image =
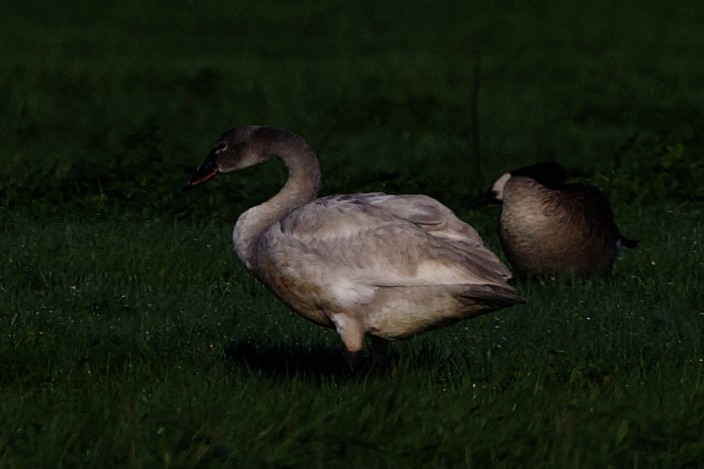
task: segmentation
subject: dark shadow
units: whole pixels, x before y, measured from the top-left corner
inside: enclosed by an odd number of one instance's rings
[[[397,354],[392,350],[387,358],[380,360],[373,360],[370,351],[366,352],[358,370],[350,371],[343,348],[333,348],[318,346],[305,347],[286,345],[257,344],[248,341],[244,342],[230,341],[224,345],[224,355],[237,366],[276,380],[289,380],[293,378],[316,382],[343,382],[363,380],[372,377],[380,378],[389,375],[393,370],[396,364]]]
[[[225,356],[237,366],[251,370],[273,379],[290,379],[294,377],[315,381],[335,380],[347,381],[352,375],[344,358],[344,354],[342,348],[330,348],[318,346],[305,347],[285,345],[257,344],[250,342],[242,342],[230,341],[224,345]]]

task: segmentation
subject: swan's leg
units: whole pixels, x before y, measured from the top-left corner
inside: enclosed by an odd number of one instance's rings
[[[372,352],[373,360],[375,361],[379,360],[383,361],[387,358],[390,345],[390,341],[375,336],[371,336],[372,348]]]
[[[361,351],[363,346],[364,332],[363,325],[354,319],[346,315],[341,314],[331,315],[331,319],[337,331],[341,338],[347,353],[346,360],[351,371],[355,371],[360,368],[361,360]]]
[[[362,367],[363,361],[361,352],[351,352],[346,349],[345,352],[345,361],[347,365],[350,372],[355,373],[359,371]]]
[[[392,362],[392,357],[390,350],[391,342],[385,339],[373,336],[371,336],[372,348],[372,355],[371,368],[374,373],[381,375],[383,375],[387,373]]]

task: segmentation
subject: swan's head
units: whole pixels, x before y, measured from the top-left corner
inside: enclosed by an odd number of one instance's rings
[[[220,173],[226,173],[241,170],[268,160],[276,155],[270,150],[271,143],[277,141],[285,131],[261,126],[240,126],[229,130],[222,134],[210,151],[205,160],[198,168],[184,186],[182,190],[187,190],[211,180]]]
[[[549,189],[559,189],[564,183],[566,179],[566,175],[563,169],[558,163],[552,162],[543,162],[528,166],[509,172],[502,174],[494,183],[490,189],[473,200],[469,205],[470,208],[477,208],[492,203],[502,203],[504,196],[504,189],[507,183],[512,177],[521,176],[530,178]]]

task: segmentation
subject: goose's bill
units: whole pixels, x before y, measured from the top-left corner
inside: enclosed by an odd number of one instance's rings
[[[218,168],[215,151],[208,154],[206,159],[192,175],[190,179],[183,185],[182,191],[187,191],[212,179],[218,174]]]
[[[494,191],[490,189],[490,190],[482,194],[473,200],[468,203],[468,208],[477,208],[482,207],[486,205],[494,203],[495,204],[499,204],[502,202],[497,199],[497,195]]]

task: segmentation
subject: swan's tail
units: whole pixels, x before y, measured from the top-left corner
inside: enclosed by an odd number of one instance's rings
[[[466,289],[458,295],[461,300],[470,303],[482,305],[489,310],[494,310],[519,304],[526,304],[527,300],[516,293],[516,291],[510,286],[502,286],[487,284],[482,285],[468,285]]]

